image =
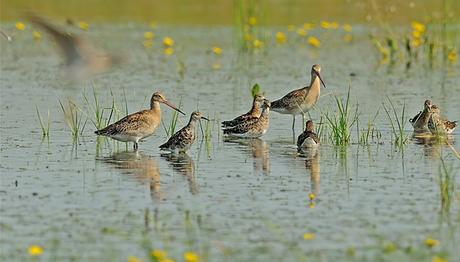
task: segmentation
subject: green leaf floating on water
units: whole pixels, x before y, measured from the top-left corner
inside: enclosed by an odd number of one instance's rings
[[[251,91],[253,97],[254,97],[258,94],[260,93],[260,88],[259,84],[256,83],[252,88]]]

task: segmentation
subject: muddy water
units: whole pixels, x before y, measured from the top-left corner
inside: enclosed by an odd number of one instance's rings
[[[82,95],[83,90],[92,99],[92,88],[86,83],[67,83],[58,76],[59,59],[47,37],[35,43],[30,32],[16,33],[14,42],[1,41],[1,185],[0,260],[25,260],[29,245],[43,246],[43,260],[90,260],[125,261],[131,255],[147,260],[149,249],[165,249],[174,260],[182,261],[182,252],[190,250],[199,253],[203,260],[218,261],[316,260],[333,261],[337,259],[360,260],[390,259],[407,260],[426,258],[441,253],[453,259],[458,255],[459,223],[458,192],[448,215],[442,215],[439,187],[440,156],[456,175],[452,183],[459,189],[459,163],[448,146],[441,144],[421,144],[411,139],[402,151],[393,146],[389,123],[381,105],[388,95],[399,109],[405,103],[409,115],[417,113],[426,98],[431,98],[452,119],[458,118],[458,99],[460,92],[458,67],[443,68],[437,63],[432,70],[423,63],[414,64],[408,71],[403,65],[381,65],[367,37],[370,28],[356,26],[353,43],[343,43],[340,33],[331,32],[321,35],[322,47],[315,50],[294,39],[282,47],[268,42],[264,49],[252,55],[239,55],[234,47],[231,29],[223,27],[166,27],[158,29],[154,47],[146,50],[142,45],[144,25],[95,25],[86,34],[101,46],[127,56],[127,63],[94,80],[95,89],[102,106],[109,107],[114,93],[120,117],[124,115],[124,91],[129,113],[148,107],[148,100],[154,91],[162,90],[170,100],[189,113],[197,108],[212,119],[210,141],[198,140],[186,156],[163,155],[157,147],[168,138],[162,126],[156,134],[140,144],[140,151],[136,153],[122,143],[97,138],[92,134],[95,128],[89,120],[78,141],[73,141],[58,102],[70,98],[92,117]],[[307,70],[314,63],[320,63],[326,84],[316,110],[310,113],[316,124],[322,112],[335,110],[333,96],[345,97],[350,84],[353,104],[359,103],[361,127],[380,110],[374,122],[382,137],[365,146],[357,145],[356,129],[352,134],[352,144],[344,148],[334,147],[330,141],[324,141],[318,151],[299,156],[292,142],[291,117],[272,112],[270,130],[261,140],[224,140],[219,131],[218,120],[229,119],[249,109],[251,85],[260,84],[268,99],[276,99],[309,81]],[[50,109],[51,129],[49,139],[42,140],[36,113],[37,105],[44,116]],[[167,35],[176,41],[176,55],[164,58],[160,38]],[[429,236],[441,241],[431,252],[422,242]],[[214,45],[224,48],[220,59],[207,52]],[[163,106],[164,123],[169,126],[172,110]],[[449,142],[459,151],[457,130]],[[315,240],[303,240],[303,233],[315,233]],[[185,125],[189,116],[180,116],[178,126]],[[389,242],[397,247],[392,253],[386,250]],[[211,69],[213,63],[220,63],[220,70]],[[308,200],[311,192],[317,196],[313,201]],[[411,130],[408,122],[405,129],[410,136]],[[298,120],[297,133],[302,129]]]

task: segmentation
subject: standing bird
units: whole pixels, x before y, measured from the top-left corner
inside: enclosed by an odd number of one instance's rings
[[[79,80],[108,71],[114,65],[119,63],[123,60],[102,50],[96,48],[86,39],[73,34],[67,33],[62,31],[48,22],[44,19],[34,14],[28,14],[28,18],[31,22],[45,30],[55,41],[64,59],[64,68],[67,76],[74,80]]]
[[[414,129],[414,132],[429,132],[428,126],[428,122],[430,118],[431,112],[430,112],[432,105],[432,104],[431,100],[425,100],[424,105],[424,110],[419,112],[419,113],[409,120],[409,121],[412,125]]]
[[[144,110],[131,114],[112,124],[100,130],[95,131],[95,134],[109,137],[122,142],[134,142],[134,150],[137,150],[139,141],[153,134],[161,121],[161,112],[160,103],[162,103],[185,115],[183,112],[167,101],[163,94],[156,92],[152,96],[150,102],[150,110]]]
[[[283,114],[291,114],[293,117],[292,127],[293,133],[295,133],[294,129],[295,125],[295,115],[301,114],[305,122],[305,113],[313,107],[317,102],[319,98],[320,94],[320,88],[322,83],[324,87],[326,87],[320,75],[321,68],[319,64],[312,65],[311,74],[311,80],[310,85],[293,91],[289,93],[280,99],[272,102],[271,109],[276,112]]]
[[[238,137],[255,138],[259,137],[266,133],[268,129],[269,125],[269,113],[271,105],[269,101],[265,99],[262,105],[262,112],[259,118],[253,119],[248,119],[240,121],[239,124],[229,128],[223,130],[224,134]]]
[[[312,120],[308,120],[306,124],[306,127],[303,133],[298,136],[297,143],[298,149],[301,149],[302,147],[309,148],[313,148],[318,146],[320,142],[320,140],[316,133],[313,130],[313,124]]]
[[[195,130],[196,122],[202,119],[209,121],[209,119],[203,116],[201,112],[196,111],[192,113],[188,124],[177,132],[171,136],[167,142],[160,146],[160,149],[164,150],[177,151],[184,153],[189,149],[194,142],[196,138],[196,132]]]
[[[260,117],[261,113],[260,108],[264,100],[264,96],[260,94],[256,94],[258,95],[254,96],[252,107],[250,111],[233,119],[234,120],[227,121],[223,121],[222,123],[222,127],[226,128],[235,126],[236,125],[243,121],[250,119],[256,119]]]
[[[441,117],[440,114],[440,109],[437,105],[432,105],[431,110],[431,115],[428,123],[428,127],[431,133],[437,135],[450,134],[455,130],[457,121],[450,121]]]

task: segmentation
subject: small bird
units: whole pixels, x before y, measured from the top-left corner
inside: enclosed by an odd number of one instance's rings
[[[431,112],[430,112],[432,105],[432,104],[431,100],[425,100],[424,105],[424,110],[415,115],[413,118],[409,119],[409,121],[412,125],[414,129],[414,132],[429,132],[428,126],[428,122],[430,118]]]
[[[301,149],[302,147],[309,148],[317,147],[319,145],[320,141],[319,137],[317,135],[313,130],[313,124],[312,120],[308,120],[306,124],[306,127],[303,133],[298,136],[297,143],[298,148]]]
[[[161,121],[161,112],[160,103],[162,103],[185,115],[184,113],[173,105],[159,92],[155,92],[152,96],[150,102],[150,110],[144,110],[131,114],[112,124],[100,130],[95,131],[95,134],[110,137],[113,139],[124,142],[134,142],[134,150],[137,150],[139,141],[153,134]]]
[[[428,122],[428,127],[431,133],[437,135],[450,134],[455,130],[457,121],[450,121],[441,117],[440,114],[440,109],[437,105],[432,105],[431,108],[431,114],[430,118]]]
[[[269,114],[271,103],[265,99],[262,105],[262,112],[259,118],[255,119],[250,119],[242,120],[239,124],[229,128],[223,130],[224,134],[238,137],[255,138],[259,137],[266,133],[268,129],[269,125]]]
[[[294,134],[295,120],[295,115],[301,114],[305,121],[305,113],[313,107],[317,102],[319,98],[320,94],[320,88],[322,83],[325,88],[326,86],[321,77],[320,73],[321,69],[320,65],[316,64],[311,67],[311,80],[310,85],[293,91],[289,93],[280,99],[272,102],[271,109],[276,112],[283,114],[290,114],[293,116],[292,129]]]
[[[90,41],[82,37],[62,31],[41,17],[31,13],[26,15],[31,22],[45,30],[55,41],[64,59],[64,67],[66,76],[73,80],[78,80],[86,78],[108,71],[112,66],[121,62],[121,58],[110,54],[102,50],[95,48]]]
[[[209,121],[209,119],[203,116],[201,112],[197,111],[192,113],[188,124],[170,137],[168,141],[160,146],[160,149],[164,150],[177,151],[184,153],[189,149],[194,142],[196,138],[196,132],[195,130],[196,122],[202,119]]]
[[[233,119],[234,120],[227,121],[223,121],[222,123],[222,127],[226,128],[235,126],[243,121],[250,119],[255,119],[259,118],[261,114],[260,107],[264,100],[264,96],[260,94],[256,94],[258,95],[254,96],[252,107],[250,111]]]

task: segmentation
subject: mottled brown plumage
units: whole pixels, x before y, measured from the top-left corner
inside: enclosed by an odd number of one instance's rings
[[[419,113],[409,120],[413,127],[415,132],[419,133],[420,132],[429,132],[428,123],[431,114],[430,111],[432,104],[431,100],[426,100],[424,103],[424,110],[419,112]]]
[[[196,124],[200,119],[204,119],[209,121],[209,118],[204,117],[200,112],[196,111],[192,113],[188,124],[170,137],[168,141],[159,147],[163,150],[177,151],[182,152],[186,152],[191,146],[194,142],[196,138]]]
[[[440,113],[440,109],[437,105],[432,105],[431,110],[431,115],[428,123],[428,127],[431,133],[438,135],[449,134],[450,134],[455,130],[457,121],[450,121],[441,117]]]
[[[250,111],[233,119],[234,120],[227,121],[223,121],[221,126],[226,128],[235,126],[244,121],[251,119],[255,119],[259,118],[261,114],[260,107],[264,100],[264,96],[260,94],[258,94],[254,97],[252,107]]]
[[[313,130],[313,122],[309,119],[306,124],[306,126],[305,131],[301,134],[299,136],[297,140],[297,144],[298,148],[305,147],[315,147],[319,145],[320,141],[319,137],[317,135]]]
[[[269,119],[270,103],[268,100],[264,100],[262,107],[262,112],[260,117],[256,119],[251,119],[240,122],[240,124],[230,128],[224,129],[224,134],[228,135],[241,137],[256,138],[261,136],[267,132],[269,125]]]
[[[316,64],[312,66],[311,73],[311,81],[310,85],[293,91],[289,93],[280,99],[272,102],[271,109],[276,112],[283,114],[291,114],[293,117],[292,129],[294,132],[295,120],[295,115],[301,114],[304,119],[305,117],[305,113],[313,107],[317,102],[320,96],[320,92],[321,82],[325,88],[325,85],[320,75],[321,67]]]
[[[112,124],[102,129],[94,132],[98,135],[107,136],[119,141],[126,142],[134,142],[134,149],[137,150],[139,141],[153,134],[161,121],[161,114],[160,103],[163,103],[185,115],[184,113],[168,102],[164,96],[159,92],[155,92],[151,98],[149,110],[144,110],[131,114]]]

